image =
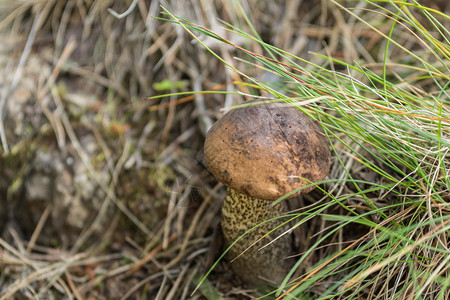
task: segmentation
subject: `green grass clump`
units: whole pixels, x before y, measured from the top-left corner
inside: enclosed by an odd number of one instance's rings
[[[295,266],[275,295],[288,299],[449,299],[450,295],[450,99],[450,55],[449,30],[450,16],[434,8],[423,6],[414,1],[348,1],[345,6],[336,0],[331,6],[345,19],[343,33],[337,45],[326,45],[314,54],[314,62],[289,53],[264,41],[255,32],[249,33],[225,23],[231,35],[238,35],[260,45],[261,53],[251,51],[203,27],[168,14],[195,37],[195,32],[214,38],[238,51],[246,64],[275,79],[267,82],[236,68],[217,53],[209,51],[255,87],[249,96],[283,100],[306,112],[324,128],[333,152],[332,172],[321,187],[327,201],[289,215],[298,227],[321,225],[319,232],[309,238]]]

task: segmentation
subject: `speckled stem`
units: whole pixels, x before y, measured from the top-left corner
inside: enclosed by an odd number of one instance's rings
[[[286,234],[279,238],[273,243],[261,249],[259,249],[273,240],[289,228],[285,226],[281,227],[270,234],[254,245],[250,246],[257,240],[285,221],[285,219],[278,219],[263,224],[245,235],[234,245],[227,254],[228,259],[231,263],[232,270],[246,282],[255,285],[262,285],[271,282],[277,284],[281,283],[289,270],[289,264],[286,257],[292,254],[292,235]],[[263,200],[247,196],[229,188],[222,209],[222,229],[225,243],[227,247],[244,234],[246,231],[263,222],[279,216],[286,211],[287,207],[284,201],[272,207],[270,201]],[[245,253],[241,254],[245,249]],[[240,254],[239,258],[235,259]]]

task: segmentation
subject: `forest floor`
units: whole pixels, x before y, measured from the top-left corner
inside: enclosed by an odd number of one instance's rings
[[[223,21],[257,35],[265,42],[313,63],[322,64],[324,59],[312,53],[334,56],[345,62],[379,61],[380,35],[372,30],[357,30],[351,17],[330,1],[260,1],[252,0],[240,1],[240,7],[233,1],[179,1],[47,0],[0,1],[0,299],[248,299],[255,295],[254,290],[233,275],[226,261],[218,263],[197,292],[190,294],[220,255],[220,210],[226,189],[207,171],[203,158],[203,144],[207,130],[223,113],[223,109],[251,98],[251,88],[233,83],[247,81],[233,67],[258,80],[271,82],[273,74],[251,66],[245,53],[203,34],[196,33],[201,41],[232,66],[227,66],[211,54],[180,25],[156,18],[163,17],[161,5],[176,16],[208,28],[238,45],[255,53],[267,55],[260,43],[226,31]],[[297,228],[296,237],[307,236],[312,240],[299,243],[306,247],[314,243],[314,232],[323,229],[324,221],[318,217]],[[301,273],[330,253],[319,248],[298,268]],[[345,232],[341,246],[367,233],[367,228],[355,226],[353,232]],[[306,197],[289,202],[292,208],[300,203],[310,205],[323,193],[316,191]],[[355,178],[374,181],[377,174],[354,167]],[[207,90],[224,91],[228,93],[198,93],[192,98],[174,93]],[[317,296],[329,286],[322,282],[308,292]],[[450,9],[444,1],[432,5],[439,10]],[[352,40],[362,41],[356,48],[351,45]],[[380,31],[387,33],[390,26],[381,26]],[[165,94],[170,96],[154,99],[147,98]]]

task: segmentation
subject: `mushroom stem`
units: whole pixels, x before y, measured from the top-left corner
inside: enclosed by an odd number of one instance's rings
[[[268,281],[277,284],[281,283],[289,269],[289,265],[287,257],[292,254],[292,237],[288,234],[281,235],[286,230],[282,228],[278,228],[266,236],[265,235],[278,226],[282,224],[284,220],[280,218],[269,221],[268,220],[278,217],[287,210],[286,202],[283,201],[276,205],[272,206],[270,201],[254,198],[238,192],[232,189],[228,188],[227,195],[222,207],[222,220],[221,224],[226,248],[241,237],[231,248],[227,254],[230,261],[232,270],[245,281],[251,284],[258,285],[267,284]],[[245,234],[250,229],[251,231]],[[277,238],[273,243],[270,243]]]

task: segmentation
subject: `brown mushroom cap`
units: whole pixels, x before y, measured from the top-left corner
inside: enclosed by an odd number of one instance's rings
[[[331,154],[327,140],[321,128],[306,115],[295,107],[280,102],[256,104],[234,109],[228,112],[212,126],[207,135],[204,147],[204,157],[209,170],[221,182],[228,187],[252,197],[268,200],[275,200],[282,196],[311,182],[321,181],[329,171]],[[311,191],[315,187],[310,187],[292,195],[292,197]],[[249,104],[256,102],[250,100]],[[301,178],[307,178],[309,182]]]

